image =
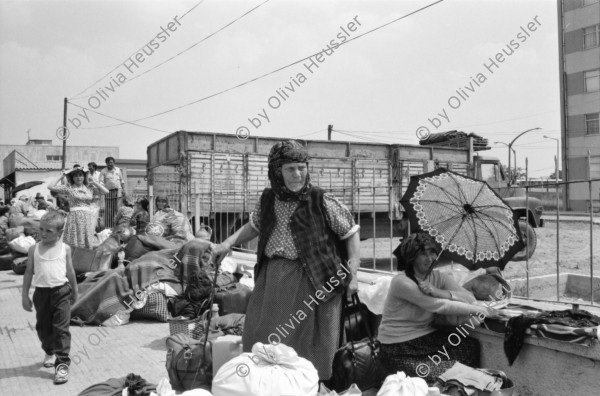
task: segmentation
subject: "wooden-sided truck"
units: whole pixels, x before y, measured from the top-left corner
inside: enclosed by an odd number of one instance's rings
[[[332,193],[350,209],[361,226],[361,239],[404,235],[408,229],[399,203],[411,176],[432,171],[440,166],[485,181],[499,193],[522,219],[521,228],[529,246],[529,257],[534,252],[536,243],[535,228],[543,225],[541,201],[533,197],[525,198],[522,189],[507,188],[507,182],[498,159],[479,155],[473,149],[472,143],[457,148],[416,145],[313,140],[298,140],[308,148],[310,178],[313,183]],[[148,184],[150,196],[168,195],[171,207],[189,216],[196,229],[202,224],[213,227],[215,241],[222,240],[247,220],[264,188],[269,186],[267,159],[270,149],[281,138],[252,136],[244,140],[229,134],[177,131],[151,144],[147,149]],[[525,250],[512,259],[525,260]]]

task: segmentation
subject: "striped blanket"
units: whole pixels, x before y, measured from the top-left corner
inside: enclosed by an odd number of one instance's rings
[[[92,278],[78,285],[80,293],[79,298],[71,308],[71,323],[81,325],[87,324],[92,325],[99,325],[116,313],[121,310],[126,310],[129,308],[123,301],[131,301],[133,293],[129,286],[127,278],[123,275],[123,270],[114,269],[98,273]]]
[[[589,346],[596,340],[600,340],[600,326],[587,326],[583,327],[552,323],[536,323],[531,325],[525,330],[525,334],[535,337],[551,339],[566,342]],[[503,317],[501,318],[486,318],[482,326],[492,331],[499,333],[506,333],[506,327],[511,317]],[[527,316],[536,316],[544,312],[530,306],[510,304],[507,309],[513,317],[519,314]]]
[[[137,290],[142,290],[157,282],[170,282],[173,288],[180,292],[184,290],[192,274],[200,269],[202,261],[202,255],[210,246],[210,242],[195,239],[178,248],[162,250],[148,253],[132,262],[124,269],[116,269],[97,273],[92,277],[78,285],[80,293],[78,301],[71,308],[71,322],[77,324],[88,324],[99,325],[119,311],[128,311],[132,309],[132,302],[136,301],[134,294]]]
[[[131,262],[125,269],[125,274],[130,281],[130,285],[133,290],[137,290],[144,289],[153,283],[159,281],[176,283],[184,290],[192,274],[198,271],[202,266],[202,256],[210,246],[210,242],[203,240],[195,239],[176,249],[166,249],[154,252],[150,252]]]

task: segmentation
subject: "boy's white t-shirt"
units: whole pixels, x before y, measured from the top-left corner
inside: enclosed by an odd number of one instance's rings
[[[33,287],[46,287],[50,288],[64,285],[68,280],[66,273],[66,253],[65,244],[61,242],[61,250],[57,257],[48,257],[42,256],[39,252],[39,243],[35,245],[34,256],[34,273],[32,283]]]

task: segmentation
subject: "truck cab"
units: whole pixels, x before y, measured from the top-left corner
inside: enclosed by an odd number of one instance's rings
[[[473,157],[473,165],[475,169],[475,178],[485,181],[491,187],[504,199],[519,216],[519,218],[526,221],[528,216],[528,223],[534,228],[543,227],[543,219],[541,218],[543,211],[543,207],[541,201],[537,198],[531,196],[526,200],[525,188],[509,187],[508,179],[502,169],[499,159],[495,157],[477,155]]]
[[[473,158],[473,173],[477,179],[486,181],[488,185],[496,191],[500,197],[504,199],[518,216],[523,240],[526,246],[522,251],[516,254],[513,258],[514,261],[521,261],[532,256],[537,244],[537,239],[536,234],[533,228],[542,227],[544,223],[542,217],[543,209],[542,202],[537,198],[531,196],[527,198],[525,188],[511,187],[507,177],[502,170],[501,163],[497,157],[476,155]]]

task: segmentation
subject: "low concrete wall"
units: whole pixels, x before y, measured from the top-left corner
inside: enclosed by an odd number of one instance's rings
[[[589,347],[551,340],[531,337],[526,337],[524,345],[514,363],[510,367],[504,352],[504,334],[498,334],[482,328],[470,331],[471,335],[481,342],[481,367],[504,371],[515,384],[515,389],[520,396],[535,396],[558,395],[581,396],[597,395],[600,387],[600,343],[596,340],[593,345]]]
[[[590,283],[591,284],[589,275],[585,275],[569,273],[561,273],[559,276],[559,285],[558,289],[560,296],[581,299],[589,303],[591,300]],[[556,299],[556,289],[557,279],[556,275],[543,275],[529,278],[529,298],[546,299]],[[523,278],[507,280],[510,285],[514,296],[527,297],[527,280]],[[600,277],[594,277],[593,283],[594,295],[594,302],[600,302]]]
[[[557,290],[556,286],[557,278],[555,274],[553,275],[547,275],[532,277],[529,278],[529,295],[527,295],[527,282],[526,278],[523,278],[507,280],[512,289],[512,295],[533,298],[544,298],[555,299]],[[565,290],[569,274],[570,273],[564,273],[559,275],[559,291],[560,295],[563,295]]]
[[[594,302],[600,303],[600,277],[594,277],[592,282],[590,281],[590,277],[588,276],[576,274],[569,274],[565,287],[564,294],[569,297],[581,298],[587,301],[591,301],[591,295],[590,286],[592,286],[594,293]]]

